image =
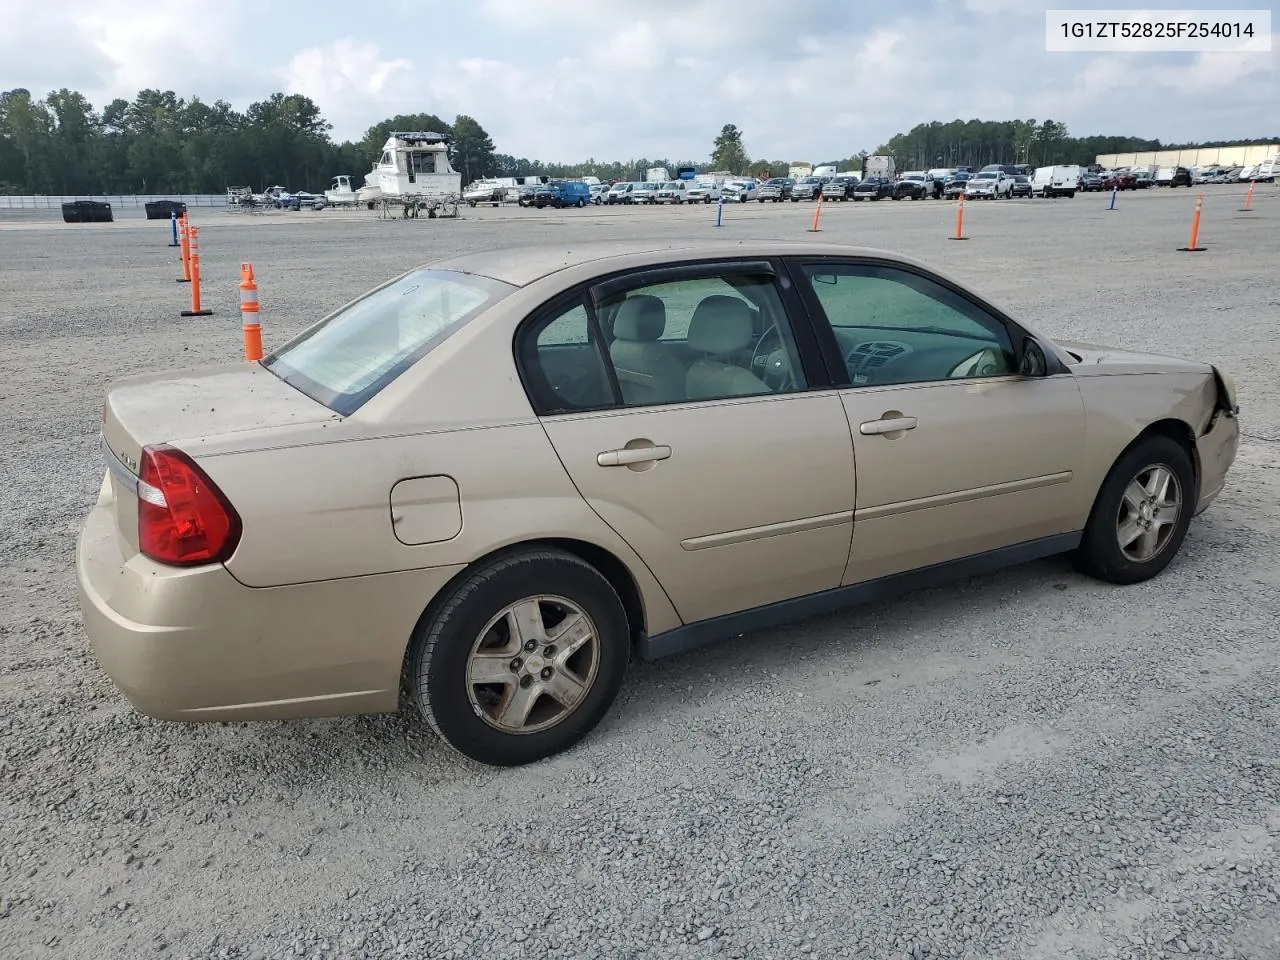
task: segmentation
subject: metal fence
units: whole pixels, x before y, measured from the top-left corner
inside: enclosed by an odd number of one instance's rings
[[[59,210],[63,203],[84,200],[108,201],[115,209],[143,208],[146,203],[164,200],[184,201],[188,207],[224,207],[228,205],[227,194],[199,195],[169,195],[120,195],[116,196],[98,195],[56,196],[32,195],[0,195],[0,209],[40,209]]]

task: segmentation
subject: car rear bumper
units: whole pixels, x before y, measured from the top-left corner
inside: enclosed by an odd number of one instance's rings
[[[1195,442],[1200,472],[1199,491],[1195,513],[1200,514],[1217,498],[1225,484],[1225,478],[1237,455],[1239,442],[1239,418],[1219,412],[1215,417],[1209,430]]]
[[[117,540],[109,492],[105,491],[80,530],[76,553],[76,571],[85,630],[102,669],[139,712],[158,719],[195,721],[281,719],[396,711],[404,652],[416,623],[427,603],[461,567],[446,567],[269,588],[246,588],[221,565],[179,569],[156,564],[140,554],[125,560]]]

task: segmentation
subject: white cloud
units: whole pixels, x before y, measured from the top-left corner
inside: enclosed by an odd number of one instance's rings
[[[390,114],[409,111],[392,108],[396,105],[414,104],[420,94],[415,82],[416,72],[413,61],[406,58],[383,58],[377,43],[346,38],[324,46],[301,50],[276,74],[289,93],[303,93],[318,103],[328,120],[355,138],[361,135],[353,131],[365,129],[382,117],[368,117],[368,104],[377,102]]]
[[[221,97],[236,99],[269,93],[270,74],[247,55],[240,41],[243,24],[254,20],[256,5],[246,0],[184,0],[180,3],[153,5],[137,0],[0,0],[0,89],[26,85],[36,97],[63,85],[80,91],[100,107],[115,97],[131,98],[143,88],[173,89],[180,97],[199,96],[208,102]]]
[[[689,0],[483,0],[459,6],[397,0],[363,13],[330,0],[275,0],[268,8],[249,0],[184,0],[182,4],[154,5],[135,0],[0,0],[0,22],[20,25],[0,35],[0,89],[28,85],[38,96],[62,84],[81,90],[98,105],[151,86],[209,100],[221,97],[242,108],[280,88],[314,98],[340,138],[359,138],[369,125],[396,113],[470,114],[489,130],[501,152],[546,159],[667,157],[673,160],[705,158],[721,125],[732,122],[743,130],[749,154],[777,159],[845,157],[924,121],[968,118],[1052,117],[1074,133],[1135,134],[1175,141],[1272,134],[1280,43],[1270,55],[1048,54],[1044,50],[1042,9],[1021,0],[919,0],[856,7],[838,0]]]

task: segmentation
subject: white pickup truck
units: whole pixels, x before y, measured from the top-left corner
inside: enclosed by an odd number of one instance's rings
[[[718,202],[721,198],[721,185],[718,180],[711,178],[699,178],[690,183],[686,192],[686,199],[690,202],[700,202],[707,203]]]
[[[970,199],[993,199],[1006,198],[1011,195],[1014,181],[1012,176],[1002,171],[992,171],[984,170],[975,175],[965,184],[965,198]]]

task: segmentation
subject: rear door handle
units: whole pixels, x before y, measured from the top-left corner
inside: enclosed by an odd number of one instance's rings
[[[860,433],[866,435],[884,434],[915,429],[918,422],[916,417],[897,417],[899,418],[882,419],[864,422],[860,426]]]
[[[641,447],[616,449],[599,453],[597,457],[597,464],[603,467],[623,466],[671,458],[671,446],[663,445],[652,445]]]

